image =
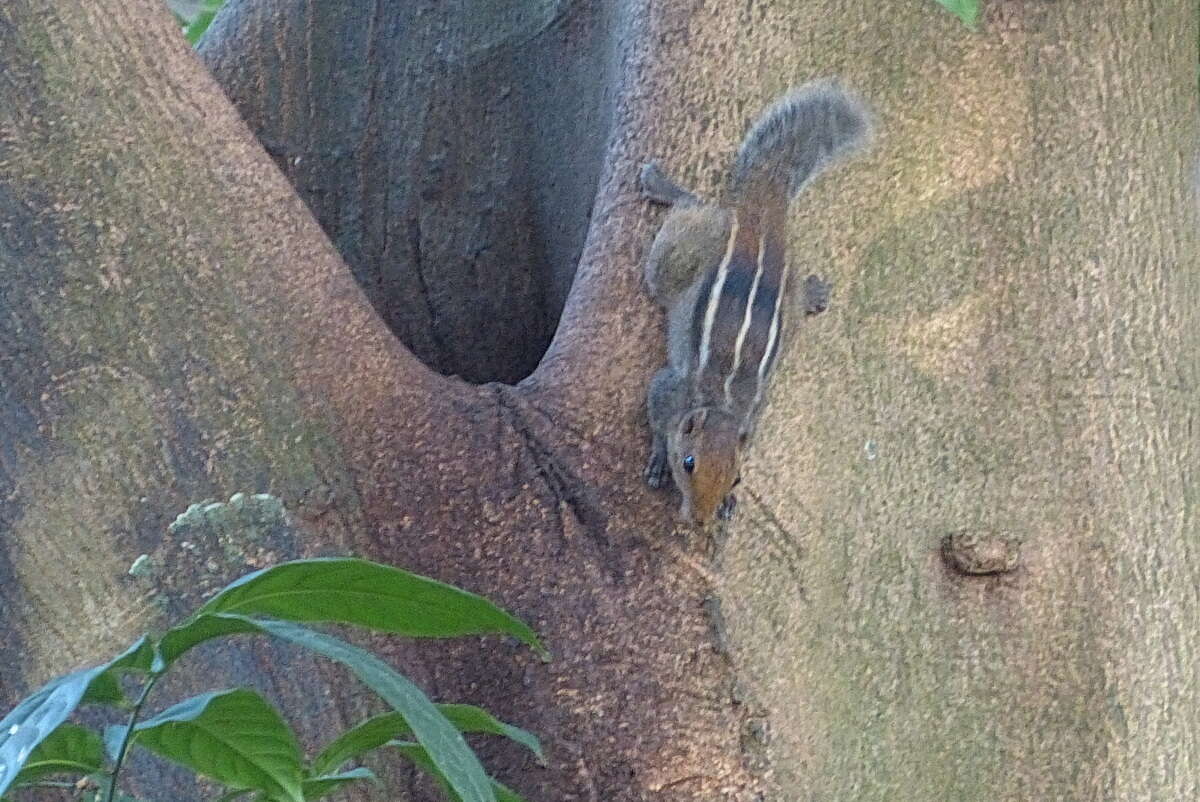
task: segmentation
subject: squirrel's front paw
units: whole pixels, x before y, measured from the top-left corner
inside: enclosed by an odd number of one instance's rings
[[[716,515],[720,520],[727,521],[732,518],[737,505],[737,499],[735,494],[730,493],[724,500],[718,509]]]
[[[667,472],[667,458],[665,454],[656,451],[651,457],[644,471],[644,477],[647,483],[651,488],[658,489],[662,487],[666,478]]]

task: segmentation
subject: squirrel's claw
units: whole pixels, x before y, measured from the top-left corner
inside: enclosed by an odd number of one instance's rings
[[[724,500],[718,509],[716,514],[719,519],[723,521],[728,521],[733,517],[737,504],[736,494],[730,493]]]
[[[644,471],[644,477],[647,483],[651,488],[658,489],[662,487],[667,473],[667,459],[666,454],[656,449],[652,455]]]
[[[827,309],[830,299],[831,285],[814,274],[808,276],[805,282],[805,314],[810,315],[819,314]]]

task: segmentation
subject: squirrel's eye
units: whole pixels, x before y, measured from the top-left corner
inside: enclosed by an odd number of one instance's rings
[[[682,463],[684,470],[688,473],[694,472],[695,466],[695,459],[694,455],[688,455],[683,458]]]

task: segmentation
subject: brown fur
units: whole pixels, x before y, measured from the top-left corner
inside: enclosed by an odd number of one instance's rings
[[[721,254],[727,241],[731,215],[729,211],[706,205],[672,207],[657,237],[648,256],[645,277],[653,296],[665,306],[678,297],[695,281],[696,264],[708,265]]]
[[[679,515],[682,521],[691,524],[704,525],[712,521],[721,505],[730,494],[739,474],[740,435],[738,421],[734,416],[718,409],[705,407],[693,410],[682,417],[673,436],[668,438],[670,463],[673,475],[682,479],[675,481],[681,492],[682,502]],[[687,474],[682,463],[689,456],[695,458],[695,468]]]
[[[869,117],[861,102],[831,81],[798,87],[770,107],[755,122],[739,150],[723,205],[708,204],[670,179],[654,163],[642,168],[641,183],[647,198],[673,207],[649,250],[644,275],[653,295],[668,311],[667,364],[653,376],[646,398],[653,441],[644,477],[653,488],[671,479],[682,493],[681,519],[700,526],[732,513],[740,460],[765,397],[765,391],[785,342],[791,296],[796,292],[788,278],[785,253],[787,204],[814,175],[863,146],[869,137]],[[828,286],[812,275],[804,284],[804,313],[821,312],[828,300]]]

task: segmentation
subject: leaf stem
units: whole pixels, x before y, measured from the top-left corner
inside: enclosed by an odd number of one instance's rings
[[[151,676],[143,687],[130,715],[110,776],[110,781],[105,797],[105,802],[113,802],[116,793],[118,776],[126,756],[137,720],[150,692],[163,674],[151,674]]]

